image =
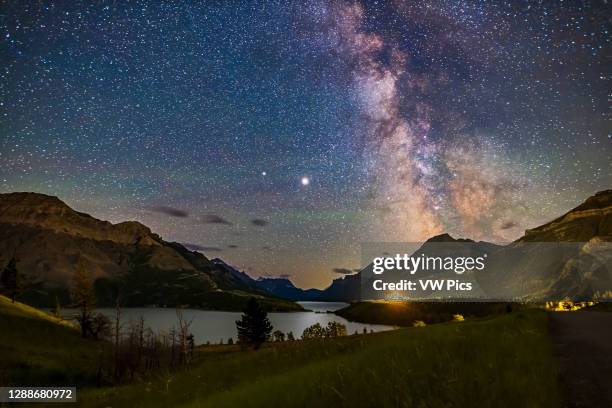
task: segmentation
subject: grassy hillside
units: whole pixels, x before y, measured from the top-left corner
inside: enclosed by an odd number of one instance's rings
[[[18,302],[14,304],[6,297],[0,295],[0,385],[66,385],[73,384],[80,385],[95,383],[98,349],[105,343],[82,340],[77,329],[69,323],[56,319],[47,313]]]
[[[544,311],[529,310],[488,318],[380,333],[331,339],[267,344],[259,351],[242,351],[236,346],[215,346],[199,348],[194,364],[175,371],[159,370],[146,381],[130,385],[96,388],[97,354],[105,343],[81,339],[73,327],[31,307],[0,298],[0,385],[78,385],[79,407],[157,407],[176,406],[199,407],[340,406],[352,407],[367,406],[524,406],[559,407],[556,369],[547,332],[547,319]]]
[[[206,353],[196,365],[184,371],[165,376],[158,381],[115,388],[80,392],[84,406],[143,407],[182,406],[195,407],[343,406],[348,407],[371,406],[497,406],[524,406],[559,407],[556,370],[546,329],[546,313],[535,310],[487,319],[378,333],[317,341],[285,343],[268,347],[256,352]]]
[[[415,320],[421,320],[428,324],[445,322],[452,320],[454,314],[460,314],[466,317],[482,317],[506,313],[508,309],[516,311],[525,307],[519,304],[468,302],[464,303],[450,302],[410,302],[390,301],[386,302],[381,301],[357,302],[334,313],[352,321],[374,324],[381,324],[401,326],[412,326]]]

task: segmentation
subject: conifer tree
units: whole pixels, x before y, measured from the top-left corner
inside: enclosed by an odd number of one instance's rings
[[[240,320],[236,321],[239,343],[252,345],[256,350],[268,339],[273,328],[267,316],[267,314],[261,307],[259,303],[255,298],[251,297],[248,301],[244,309]]]

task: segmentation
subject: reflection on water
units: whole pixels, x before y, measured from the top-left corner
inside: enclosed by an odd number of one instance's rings
[[[376,332],[393,329],[393,326],[374,325],[350,322],[343,318],[334,314],[325,312],[337,310],[348,304],[337,302],[299,302],[304,308],[313,311],[301,312],[268,313],[268,316],[275,330],[280,330],[286,333],[292,331],[295,337],[299,338],[306,327],[319,323],[323,326],[332,321],[336,321],[346,325],[348,333],[361,332],[365,328]],[[235,321],[240,319],[241,312],[208,311],[191,309],[183,309],[183,315],[188,321],[192,320],[191,330],[194,335],[197,344],[202,344],[207,342],[218,343],[222,340],[225,344],[231,336],[236,342],[236,330]],[[135,322],[143,315],[146,325],[155,331],[165,330],[166,331],[177,325],[176,309],[154,308],[125,308],[121,310],[121,323],[126,328],[130,321]],[[115,309],[96,309],[110,318],[114,320]],[[65,317],[73,316],[75,311],[67,309],[62,311]]]
[[[306,301],[296,303],[300,304],[304,309],[311,311],[318,312],[333,312],[341,309],[350,305],[348,303],[340,302],[326,302]]]

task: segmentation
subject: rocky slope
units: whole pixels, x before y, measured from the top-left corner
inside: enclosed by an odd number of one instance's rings
[[[495,294],[503,298],[520,298],[524,300],[558,300],[566,298],[577,300],[603,299],[612,298],[612,190],[606,190],[589,197],[585,202],[550,222],[538,227],[526,231],[523,237],[504,247],[491,258],[487,273],[482,273],[478,280],[487,293]]]
[[[593,239],[610,242],[612,239],[612,190],[606,190],[597,193],[585,200],[585,202],[552,221],[541,226],[526,231],[524,236],[516,241],[521,242],[587,242]]]
[[[131,306],[188,304],[194,307],[210,308],[239,309],[248,295],[264,296],[262,291],[249,292],[250,288],[231,284],[234,282],[225,270],[219,268],[202,254],[190,251],[178,243],[166,242],[147,227],[137,222],[125,222],[113,224],[74,210],[56,197],[33,193],[0,194],[0,267],[4,266],[12,257],[17,257],[19,269],[27,281],[28,290],[22,295],[22,299],[38,305],[51,305],[57,295],[63,303],[69,301],[68,291],[71,279],[77,268],[84,268],[95,282],[99,300],[103,304],[111,303],[120,290],[126,303]],[[276,299],[261,297],[269,309],[300,309],[297,305]]]
[[[612,190],[606,190],[589,197],[585,202],[550,222],[526,231],[523,237],[506,246],[500,246],[485,242],[477,242],[467,239],[455,239],[446,233],[429,239],[412,255],[417,256],[422,253],[431,256],[465,256],[485,253],[489,255],[486,269],[472,277],[483,291],[479,294],[490,300],[508,300],[533,301],[571,299],[577,300],[612,299]],[[369,298],[373,293],[361,293],[362,280],[371,278],[371,271],[366,267],[361,272],[334,280],[328,288],[317,293],[317,300],[352,301]],[[270,286],[270,290],[280,296],[287,292]],[[293,292],[292,298],[302,300],[303,292]],[[387,281],[393,280],[387,272]]]

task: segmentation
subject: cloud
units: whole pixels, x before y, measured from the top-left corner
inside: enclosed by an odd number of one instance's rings
[[[200,245],[192,243],[181,243],[181,245],[190,250],[197,251],[203,250],[203,247]]]
[[[181,218],[185,218],[189,216],[188,212],[183,210],[167,206],[155,206],[151,207],[147,207],[147,209],[151,211],[156,212],[175,217]]]
[[[261,219],[252,219],[251,222],[254,225],[260,227],[262,227],[266,226],[270,224],[268,221]]]
[[[333,268],[332,271],[336,273],[343,274],[352,274],[353,272],[353,270],[345,268]]]
[[[202,246],[198,244],[190,243],[181,243],[184,247],[190,250],[195,251],[219,252],[223,250],[222,249],[218,247],[210,246]]]
[[[508,221],[503,222],[500,227],[501,230],[505,230],[513,228],[518,226],[519,224],[516,222],[512,220],[508,220]]]
[[[229,225],[233,225],[233,224],[224,218],[218,215],[214,214],[208,214],[201,217],[201,222],[205,223],[206,224],[218,224]]]
[[[204,246],[206,247],[202,247],[202,251],[209,252],[221,252],[222,250],[222,248],[212,246],[210,247]]]

